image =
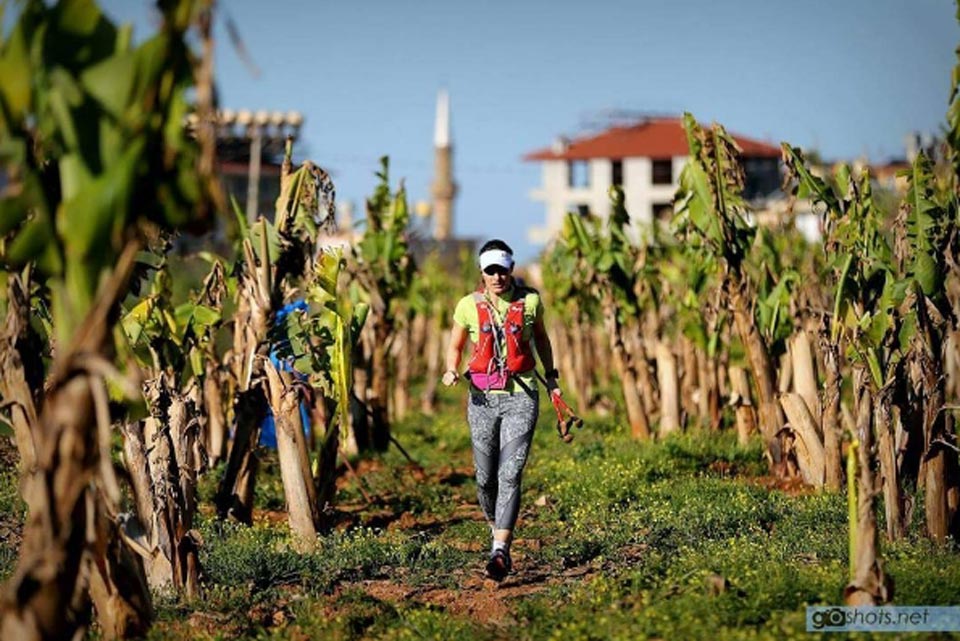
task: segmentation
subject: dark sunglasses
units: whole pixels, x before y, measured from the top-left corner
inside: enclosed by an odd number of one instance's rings
[[[490,275],[508,275],[511,271],[499,265],[491,265],[483,270],[485,274]]]

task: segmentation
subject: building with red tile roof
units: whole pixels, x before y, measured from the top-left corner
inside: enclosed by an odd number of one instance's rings
[[[652,220],[668,218],[672,213],[672,203],[680,172],[689,157],[686,137],[680,117],[653,117],[625,126],[613,126],[597,134],[570,140],[560,138],[549,148],[540,149],[526,154],[523,160],[542,163],[543,184],[531,192],[532,199],[544,202],[546,210],[545,225],[531,230],[530,239],[534,242],[546,242],[555,237],[567,212],[593,213],[605,218],[609,213],[608,189],[613,183],[623,186],[628,211],[634,221],[649,224]],[[741,149],[746,178],[745,195],[748,199],[762,199],[778,192],[780,184],[779,164],[780,150],[778,146],[740,135],[732,134]]]

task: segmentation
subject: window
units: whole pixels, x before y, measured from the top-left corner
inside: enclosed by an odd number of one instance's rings
[[[652,159],[652,184],[657,185],[669,185],[673,183],[672,159]]]
[[[672,202],[659,202],[657,203],[653,203],[652,208],[652,219],[657,221],[668,222],[672,219],[674,211]]]
[[[590,216],[590,207],[586,204],[581,203],[576,205],[576,210],[579,216],[585,218]]]
[[[767,197],[775,192],[780,188],[781,180],[778,160],[774,158],[748,158],[743,159],[743,164],[745,176],[745,183],[743,191],[744,197],[748,200]]]
[[[585,160],[572,160],[568,162],[568,185],[572,188],[584,188],[589,187],[589,163]]]
[[[611,160],[611,184],[615,186],[623,186],[623,164],[622,160]]]

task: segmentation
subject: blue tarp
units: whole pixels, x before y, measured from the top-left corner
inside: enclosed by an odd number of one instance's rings
[[[273,449],[277,449],[276,426],[272,410],[268,407],[268,413],[261,425],[259,444]],[[291,371],[301,380],[307,380],[306,375],[295,371],[291,358],[279,358],[278,353],[279,344],[272,344],[269,356],[271,363],[280,371]],[[305,312],[310,308],[304,300],[300,299],[287,304],[276,313],[274,325],[279,325],[284,322],[287,316],[296,311]],[[306,403],[300,402],[300,413],[305,436],[310,437],[310,420],[309,409]]]

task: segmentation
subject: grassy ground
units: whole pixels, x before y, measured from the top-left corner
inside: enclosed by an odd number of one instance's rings
[[[368,639],[764,639],[805,638],[805,604],[840,604],[847,569],[845,498],[778,486],[764,474],[759,444],[741,450],[730,434],[691,433],[656,444],[633,444],[613,419],[593,418],[570,446],[558,441],[549,414],[543,414],[525,479],[523,505],[513,555],[517,573],[498,586],[482,574],[488,533],[477,507],[461,397],[447,395],[439,417],[413,417],[396,427],[397,438],[424,469],[412,465],[396,450],[359,466],[361,480],[344,476],[336,512],[337,528],[306,555],[292,550],[282,511],[283,499],[276,467],[268,462],[258,490],[258,521],[252,529],[221,523],[205,516],[201,522],[206,592],[201,602],[188,604],[161,595],[157,600],[159,620],[149,638]],[[894,577],[896,604],[946,605],[960,602],[960,564],[955,551],[938,549],[919,539],[883,548],[886,571]],[[11,493],[0,488],[0,508],[18,513]],[[9,572],[12,554],[0,545],[0,573]],[[374,502],[366,504],[359,486],[361,481]],[[13,477],[4,472],[2,488],[10,487]]]

